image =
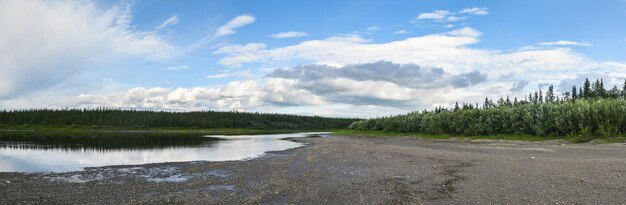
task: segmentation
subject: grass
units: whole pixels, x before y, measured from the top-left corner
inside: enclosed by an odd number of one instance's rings
[[[349,136],[372,137],[412,137],[426,139],[456,139],[479,140],[508,140],[531,141],[563,140],[575,143],[593,142],[594,143],[617,143],[626,142],[626,136],[605,137],[589,135],[579,135],[557,136],[545,136],[522,134],[508,134],[486,135],[479,135],[471,136],[461,135],[439,134],[415,133],[388,132],[384,131],[371,131],[349,130],[332,130],[335,135]]]

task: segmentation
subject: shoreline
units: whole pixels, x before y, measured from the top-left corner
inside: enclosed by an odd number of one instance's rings
[[[386,204],[512,203],[536,204],[541,203],[620,203],[626,196],[626,147],[622,144],[561,144],[549,142],[472,142],[391,137],[387,138],[370,138],[332,135],[328,137],[291,139],[307,145],[287,150],[270,152],[261,157],[244,161],[209,162],[204,161],[115,166],[92,168],[79,172],[38,174],[0,173],[0,194],[6,197],[0,199],[0,204],[67,203],[145,204],[164,203],[211,204],[234,203],[239,204],[286,203],[340,204],[353,203]]]

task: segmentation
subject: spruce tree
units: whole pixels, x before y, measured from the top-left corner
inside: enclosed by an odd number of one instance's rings
[[[621,94],[623,98],[626,98],[626,78],[623,85],[623,88]]]
[[[579,87],[579,90],[577,99],[581,99],[584,98],[582,87]]]
[[[483,107],[485,109],[489,109],[490,107],[490,105],[488,97],[486,97],[485,100]]]
[[[573,86],[572,89],[572,95],[571,93],[572,97],[572,100],[576,100],[578,96],[577,95],[577,91],[576,86]]]
[[[620,95],[620,91],[617,86],[613,86],[613,88],[607,92],[607,97],[613,98],[614,99],[619,97]]]
[[[553,85],[550,85],[547,92],[546,93],[546,101],[549,102],[554,102],[555,100],[554,88]]]
[[[590,98],[591,98],[591,85],[587,77],[584,82],[583,89],[583,98],[587,99]]]

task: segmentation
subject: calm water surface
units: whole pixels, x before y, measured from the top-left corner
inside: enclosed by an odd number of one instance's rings
[[[91,167],[115,165],[132,165],[152,163],[194,161],[218,161],[241,160],[258,157],[269,151],[278,151],[303,146],[303,144],[284,139],[326,134],[328,133],[306,133],[259,135],[197,135],[141,134],[135,133],[121,135],[115,134],[82,135],[40,136],[33,134],[16,135],[3,133],[0,137],[0,172],[56,172],[77,171],[87,167]]]

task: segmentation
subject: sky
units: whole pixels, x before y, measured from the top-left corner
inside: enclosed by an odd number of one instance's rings
[[[0,0],[0,109],[61,108],[87,108],[110,107],[180,111],[211,110],[283,113],[326,116],[373,117],[392,115],[442,106],[449,107],[458,102],[481,103],[485,98],[512,97],[523,98],[527,93],[553,84],[559,92],[564,92],[586,79],[602,78],[608,87],[621,86],[626,76],[626,0],[533,0],[525,1],[503,0],[398,0],[294,1],[284,0],[262,1],[239,0],[225,1],[163,1],[155,0],[117,1],[33,1]]]

